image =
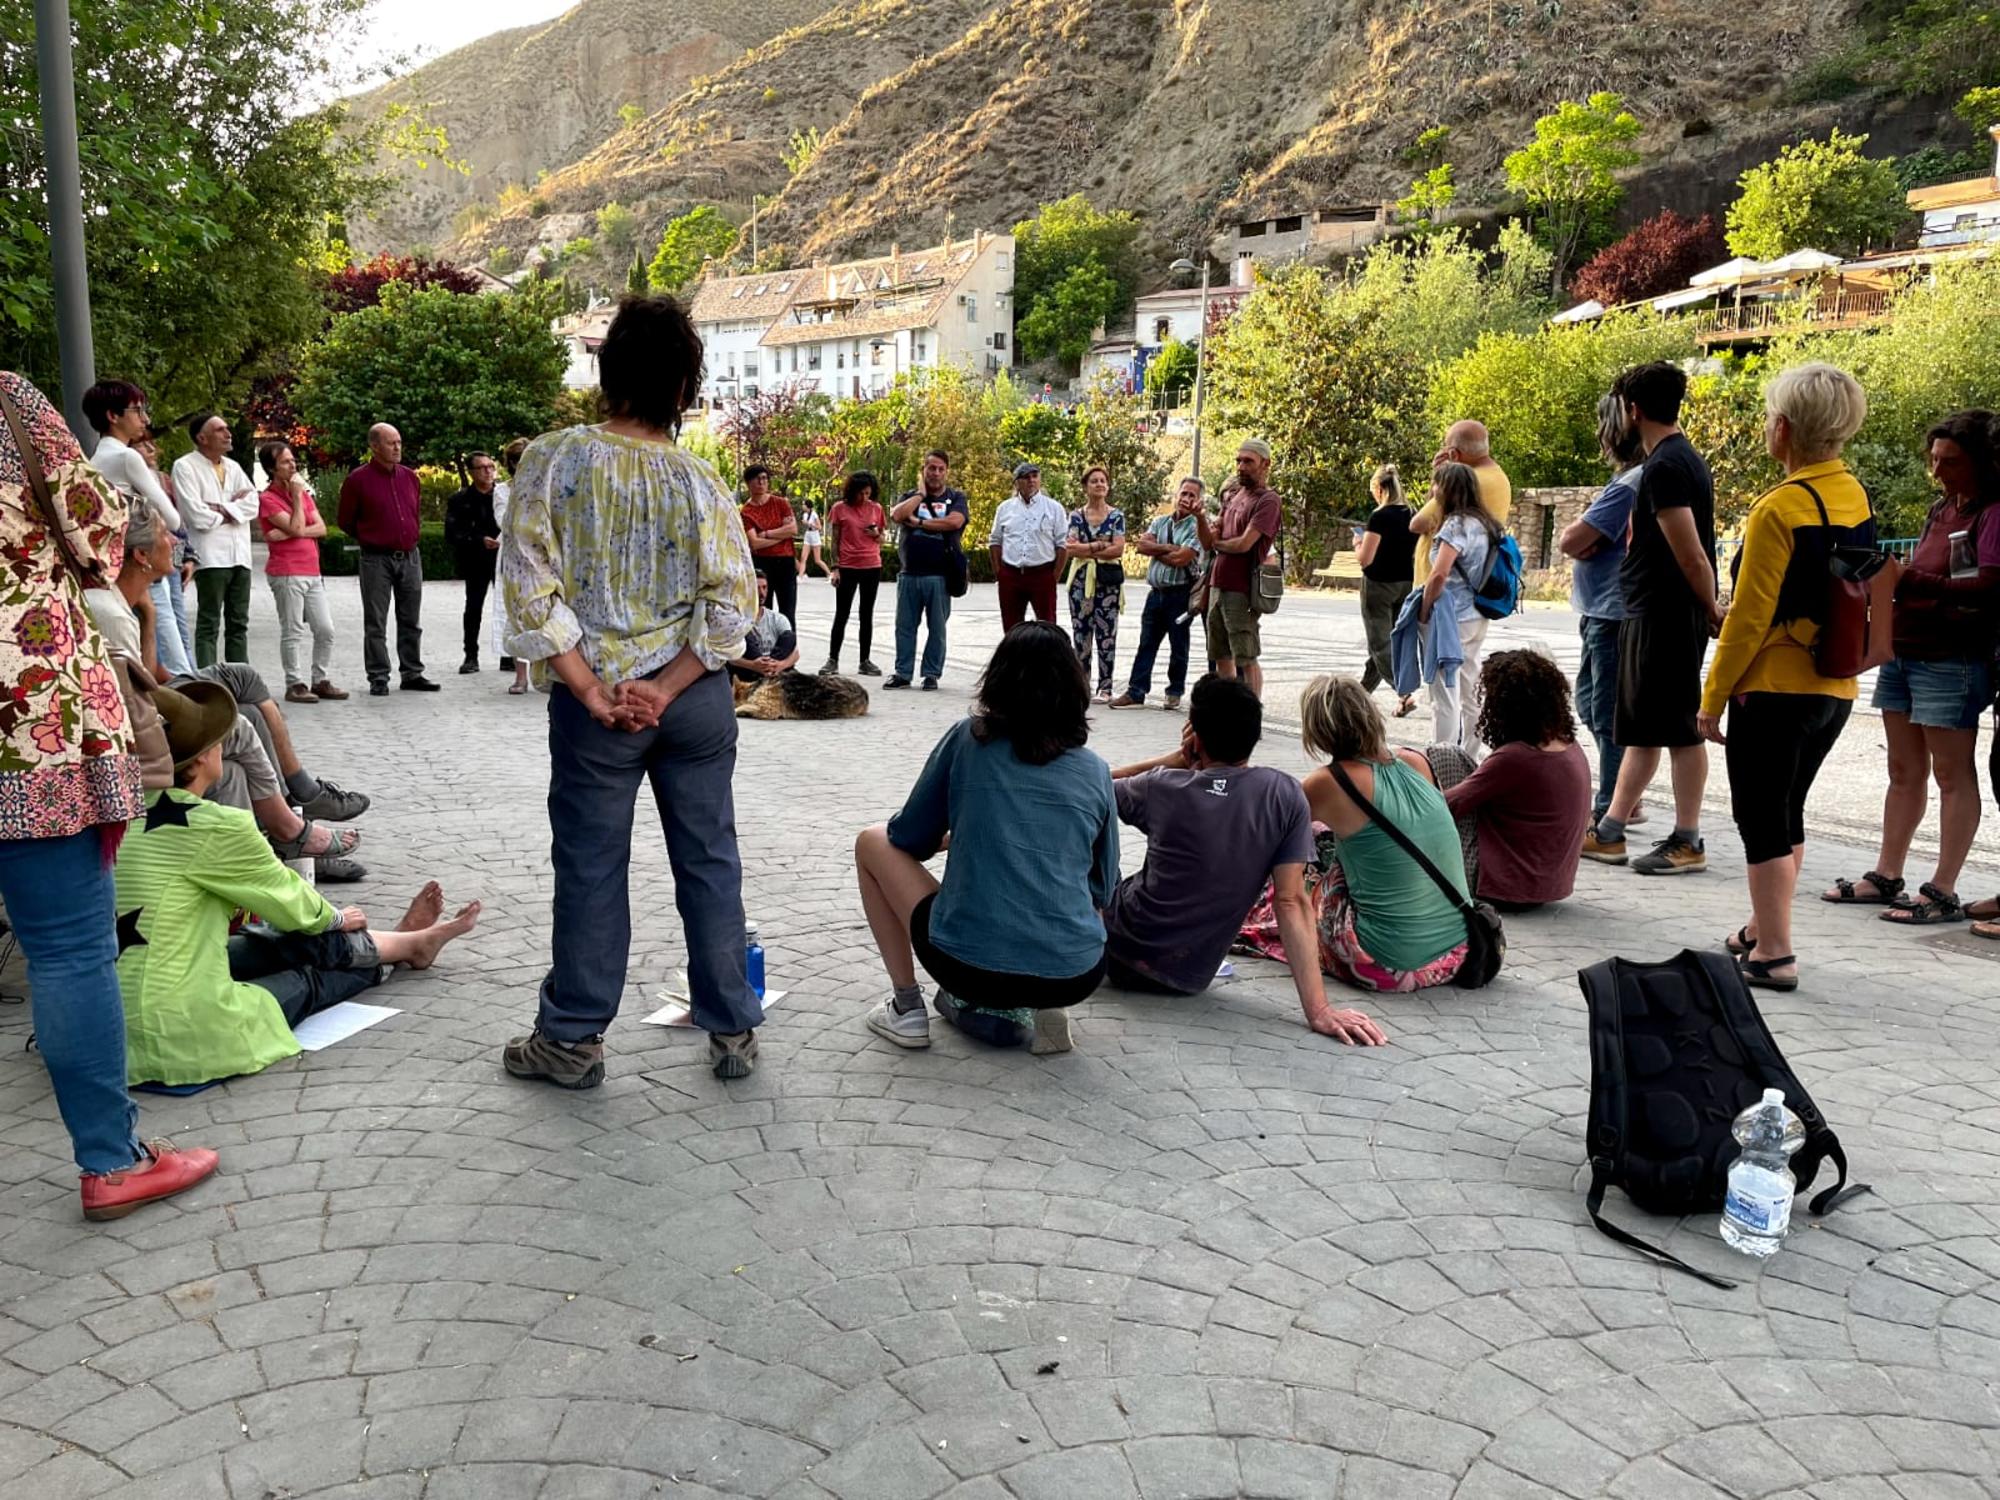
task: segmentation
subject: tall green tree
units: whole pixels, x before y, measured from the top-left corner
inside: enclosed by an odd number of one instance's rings
[[[1017,319],[1016,336],[1022,353],[1029,359],[1055,358],[1073,371],[1090,347],[1093,332],[1109,320],[1121,297],[1116,280],[1093,253],[1068,268],[1058,280],[1043,290]]]
[[[1746,171],[1739,180],[1740,195],[1727,212],[1727,240],[1733,254],[1770,260],[1808,246],[1840,256],[1889,240],[1910,221],[1903,190],[1891,161],[1867,158],[1861,152],[1870,137],[1849,135],[1835,129],[1826,141],[1808,140],[1783,148],[1775,159]]]
[[[1101,212],[1081,193],[1042,206],[1034,217],[1015,224],[1016,257],[1014,289],[1017,329],[1044,299],[1062,294],[1072,305],[1079,300],[1082,284],[1073,279],[1076,273],[1094,262],[1096,271],[1087,279],[1108,278],[1110,291],[1104,302],[1102,317],[1114,319],[1130,312],[1140,276],[1136,245],[1140,224],[1131,212]]]
[[[384,286],[379,305],[334,319],[323,340],[305,352],[295,400],[300,413],[335,457],[351,460],[365,451],[367,430],[376,422],[392,422],[404,435],[406,462],[446,464],[475,449],[496,452],[515,436],[543,432],[553,423],[568,353],[549,325],[560,283],[545,281],[512,296],[462,296],[441,290],[415,290],[397,281]]]
[[[648,279],[653,291],[679,292],[699,276],[705,259],[724,256],[735,246],[738,231],[714,206],[703,204],[669,221],[648,269]]]
[[[1570,268],[1608,235],[1614,211],[1624,195],[1614,173],[1637,164],[1642,157],[1634,146],[1642,127],[1615,92],[1597,92],[1584,103],[1565,101],[1535,122],[1533,142],[1505,157],[1504,166],[1509,187],[1526,201],[1537,234],[1552,253],[1552,282],[1559,290]]]

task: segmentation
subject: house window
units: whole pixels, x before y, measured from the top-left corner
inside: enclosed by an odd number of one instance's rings
[[[836,369],[846,369],[846,352],[844,347],[836,350]]]
[[[992,347],[997,350],[1005,350],[1007,346],[1007,334],[1003,331],[994,333],[992,340]]]
[[[815,345],[807,350],[807,370],[816,371],[821,368],[821,349]]]
[[[967,323],[976,323],[978,319],[978,305],[976,293],[968,293],[966,299]]]
[[[1001,251],[996,253],[996,269],[1000,272],[1005,273],[1011,270],[1012,257],[1010,252]]]
[[[1977,228],[1978,214],[1974,211],[1959,214],[1953,221],[1952,228],[1954,232],[1969,232]]]
[[[920,336],[913,338],[912,351],[912,357],[913,363],[922,363],[926,357],[926,351],[925,340]]]
[[[1303,220],[1301,215],[1292,215],[1278,218],[1274,223],[1274,232],[1279,234],[1296,233],[1303,229]]]
[[[1163,345],[1171,335],[1171,319],[1167,317],[1160,317],[1155,319],[1154,332],[1154,343]]]
[[[870,347],[870,366],[880,367],[883,362],[884,344],[877,342]]]
[[[1267,226],[1263,221],[1252,223],[1239,224],[1237,232],[1239,238],[1261,237],[1266,233]]]

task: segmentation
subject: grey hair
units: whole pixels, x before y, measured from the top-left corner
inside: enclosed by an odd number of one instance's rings
[[[1616,394],[1607,394],[1599,400],[1596,415],[1596,429],[1601,451],[1622,472],[1638,461],[1643,437],[1631,419],[1625,401]]]
[[[128,557],[148,553],[156,544],[158,537],[158,518],[150,505],[140,504],[133,507],[129,515],[125,535],[125,544]]]
[[[1189,475],[1182,478],[1176,486],[1177,491],[1179,487],[1191,484],[1204,494],[1206,493],[1204,482],[1197,476]]]

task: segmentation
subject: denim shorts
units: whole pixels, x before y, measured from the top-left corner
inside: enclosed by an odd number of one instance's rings
[[[1977,730],[1985,711],[1993,705],[1994,691],[1991,667],[1980,661],[1919,661],[1896,657],[1879,669],[1871,703],[1879,710],[1906,714],[1914,726],[1952,730]]]

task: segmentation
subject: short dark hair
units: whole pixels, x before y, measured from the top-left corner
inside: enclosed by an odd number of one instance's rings
[[[1515,741],[1537,746],[1554,741],[1576,740],[1576,726],[1571,710],[1570,687],[1566,675],[1549,656],[1537,650],[1519,649],[1495,653],[1485,661],[1480,678],[1482,705],[1476,729],[1482,741],[1493,749]]]
[[[1087,743],[1090,688],[1069,634],[1051,622],[1033,621],[1018,624],[1002,638],[979,681],[972,716],[972,732],[981,745],[1008,739],[1020,761],[1042,766]]]
[[[685,411],[696,402],[704,374],[703,342],[682,304],[668,294],[625,294],[597,352],[601,406],[607,417],[628,419],[671,434],[679,434]]]
[[[754,463],[743,470],[742,479],[746,486],[752,480],[760,476],[769,478],[772,472],[767,464],[759,463]]]
[[[492,454],[482,450],[473,452],[469,454],[466,461],[468,466],[483,459],[489,462],[495,462],[497,468],[497,462]]]
[[[1637,406],[1644,417],[1653,422],[1670,425],[1678,422],[1680,409],[1688,384],[1688,376],[1678,365],[1667,361],[1656,361],[1626,369],[1618,376],[1611,391],[1614,395]]]
[[[256,451],[258,463],[263,469],[267,477],[273,473],[276,460],[281,453],[293,451],[289,443],[279,440],[273,440],[259,445]]]
[[[940,448],[934,448],[927,451],[924,456],[926,461],[931,458],[936,458],[943,462],[949,467],[951,460],[949,454]]]
[[[148,404],[145,394],[137,385],[127,381],[114,379],[93,384],[82,396],[82,409],[92,428],[101,435],[108,433],[111,420],[135,405],[142,406]]]
[[[866,489],[871,500],[879,497],[880,487],[872,472],[864,471],[857,471],[848,476],[843,486],[842,497],[843,502],[852,505],[859,503],[862,491]]]
[[[1939,440],[1949,441],[1960,448],[1975,468],[1976,485],[1973,501],[1973,514],[2000,499],[2000,415],[1985,409],[1968,409],[1952,413],[1932,426],[1925,434],[1924,451],[1927,457],[1933,443]]]
[[[1261,738],[1261,703],[1246,682],[1210,673],[1195,682],[1190,699],[1190,722],[1206,756],[1229,765],[1247,760]]]
[[[191,440],[198,441],[201,433],[209,421],[221,415],[213,411],[201,411],[192,416],[185,425]]]

